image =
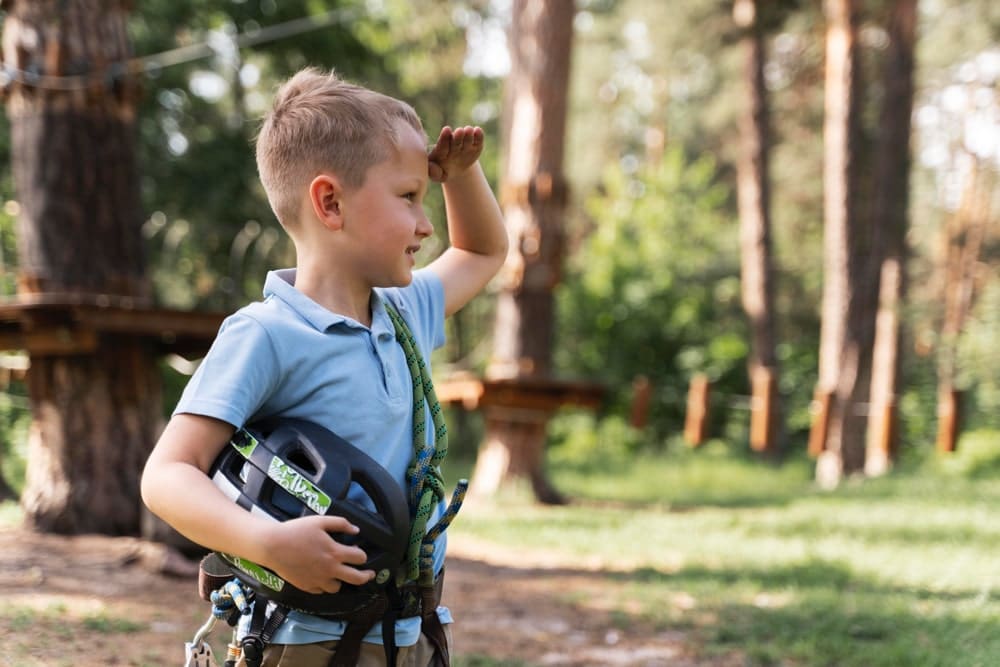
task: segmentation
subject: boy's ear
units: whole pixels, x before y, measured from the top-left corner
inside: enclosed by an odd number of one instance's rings
[[[340,229],[343,224],[343,218],[342,203],[344,191],[338,179],[330,174],[319,174],[311,182],[309,186],[309,199],[316,217],[329,229]]]

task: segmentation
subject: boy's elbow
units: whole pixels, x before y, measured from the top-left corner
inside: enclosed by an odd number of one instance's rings
[[[154,509],[156,495],[155,492],[155,475],[148,464],[147,464],[142,473],[140,480],[140,496],[143,503],[146,507],[155,513],[155,507]]]

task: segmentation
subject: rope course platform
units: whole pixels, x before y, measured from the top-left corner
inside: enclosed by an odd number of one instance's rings
[[[99,294],[65,293],[24,294],[0,302],[0,350],[24,350],[32,356],[88,354],[96,350],[102,336],[118,336],[151,341],[159,353],[202,356],[214,339],[225,315],[221,313],[173,310],[151,306],[143,301],[128,297]]]
[[[454,405],[459,405],[468,411],[480,408],[503,408],[551,412],[566,405],[595,410],[601,406],[606,390],[603,385],[582,381],[527,377],[503,379],[482,379],[470,374],[463,373],[444,377],[435,382],[435,388],[439,402]]]

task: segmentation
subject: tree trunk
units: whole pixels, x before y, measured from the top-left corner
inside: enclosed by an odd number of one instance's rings
[[[875,326],[865,469],[867,475],[880,475],[886,473],[897,454],[897,398],[900,369],[901,310],[906,288],[906,237],[908,222],[911,120],[914,94],[913,82],[917,15],[917,0],[896,0],[890,10],[888,29],[889,43],[884,73],[883,109],[881,114],[877,162],[874,218],[877,250],[872,256],[881,257],[881,263],[873,262],[871,271],[878,272],[879,300]]]
[[[859,66],[857,55],[857,11],[854,0],[827,0],[825,6],[827,21],[826,50],[826,86],[824,139],[825,153],[824,176],[824,278],[819,373],[816,395],[818,402],[827,406],[823,419],[814,419],[810,441],[819,453],[816,473],[818,482],[825,487],[836,486],[844,474],[862,470],[864,462],[864,421],[856,403],[869,356],[863,354],[861,340],[863,323],[858,285],[860,269],[859,256],[858,188]]]
[[[937,359],[938,387],[938,427],[937,450],[950,453],[956,450],[961,427],[962,392],[956,385],[958,370],[958,343],[966,321],[974,306],[977,288],[977,265],[993,217],[991,200],[997,183],[980,167],[979,158],[973,157],[959,208],[949,219],[945,229],[947,249],[945,257],[943,296],[944,312]]]
[[[560,279],[563,241],[563,218],[568,194],[562,171],[574,5],[572,0],[514,0],[509,40],[511,71],[506,82],[504,120],[504,167],[501,197],[510,241],[510,252],[501,274],[494,333],[493,355],[487,373],[490,378],[519,378],[546,377],[550,372],[554,321],[553,290]],[[530,478],[540,500],[558,500],[542,471],[547,412],[529,414],[507,411],[487,419],[487,432],[473,480],[473,494],[491,494],[507,482],[520,477]],[[490,450],[501,450],[503,455],[487,455]],[[506,467],[497,462],[510,461]]]
[[[778,377],[774,320],[775,316],[770,221],[769,151],[770,147],[769,106],[764,76],[765,43],[757,0],[735,0],[734,17],[744,32],[744,73],[748,94],[748,103],[741,118],[740,130],[742,149],[738,167],[738,198],[741,238],[741,269],[742,301],[749,323],[752,337],[747,369],[751,380],[751,412],[750,445],[756,451],[773,453],[777,448],[780,408],[777,391]]]
[[[21,211],[18,222],[19,294],[78,295],[105,300],[108,294],[147,304],[149,297],[141,232],[142,219],[135,151],[135,103],[138,88],[123,65],[131,54],[126,29],[129,0],[7,0],[3,32],[4,64],[16,70],[5,101],[12,131],[12,169]],[[65,533],[139,534],[141,518],[138,478],[161,424],[160,386],[154,358],[144,342],[133,338],[104,337],[76,350],[32,355],[27,378],[33,416],[30,437],[28,472],[22,500],[28,522],[41,530]]]

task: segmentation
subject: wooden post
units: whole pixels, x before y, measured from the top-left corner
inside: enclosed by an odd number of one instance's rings
[[[688,393],[684,437],[687,443],[693,447],[701,446],[707,438],[710,397],[710,382],[707,376],[703,374],[696,374],[691,379]]]
[[[645,428],[648,420],[649,406],[651,398],[652,388],[649,378],[643,375],[639,375],[633,380],[632,387],[633,394],[630,415],[630,424],[633,428],[640,429]]]
[[[869,476],[879,476],[888,472],[895,457],[895,445],[897,437],[897,407],[895,398],[891,397],[886,400],[873,401],[870,408],[868,437],[865,466],[865,474]]]
[[[755,452],[770,453],[776,449],[777,414],[777,379],[774,370],[760,365],[754,369],[751,379],[752,389],[750,429],[750,446]]]
[[[817,388],[811,405],[812,421],[808,443],[808,455],[814,458],[818,457],[826,448],[826,443],[832,406],[835,396],[833,392],[828,392]]]
[[[939,391],[937,413],[938,418],[937,451],[944,453],[954,453],[957,448],[957,442],[961,427],[961,413],[963,392],[947,386]]]

